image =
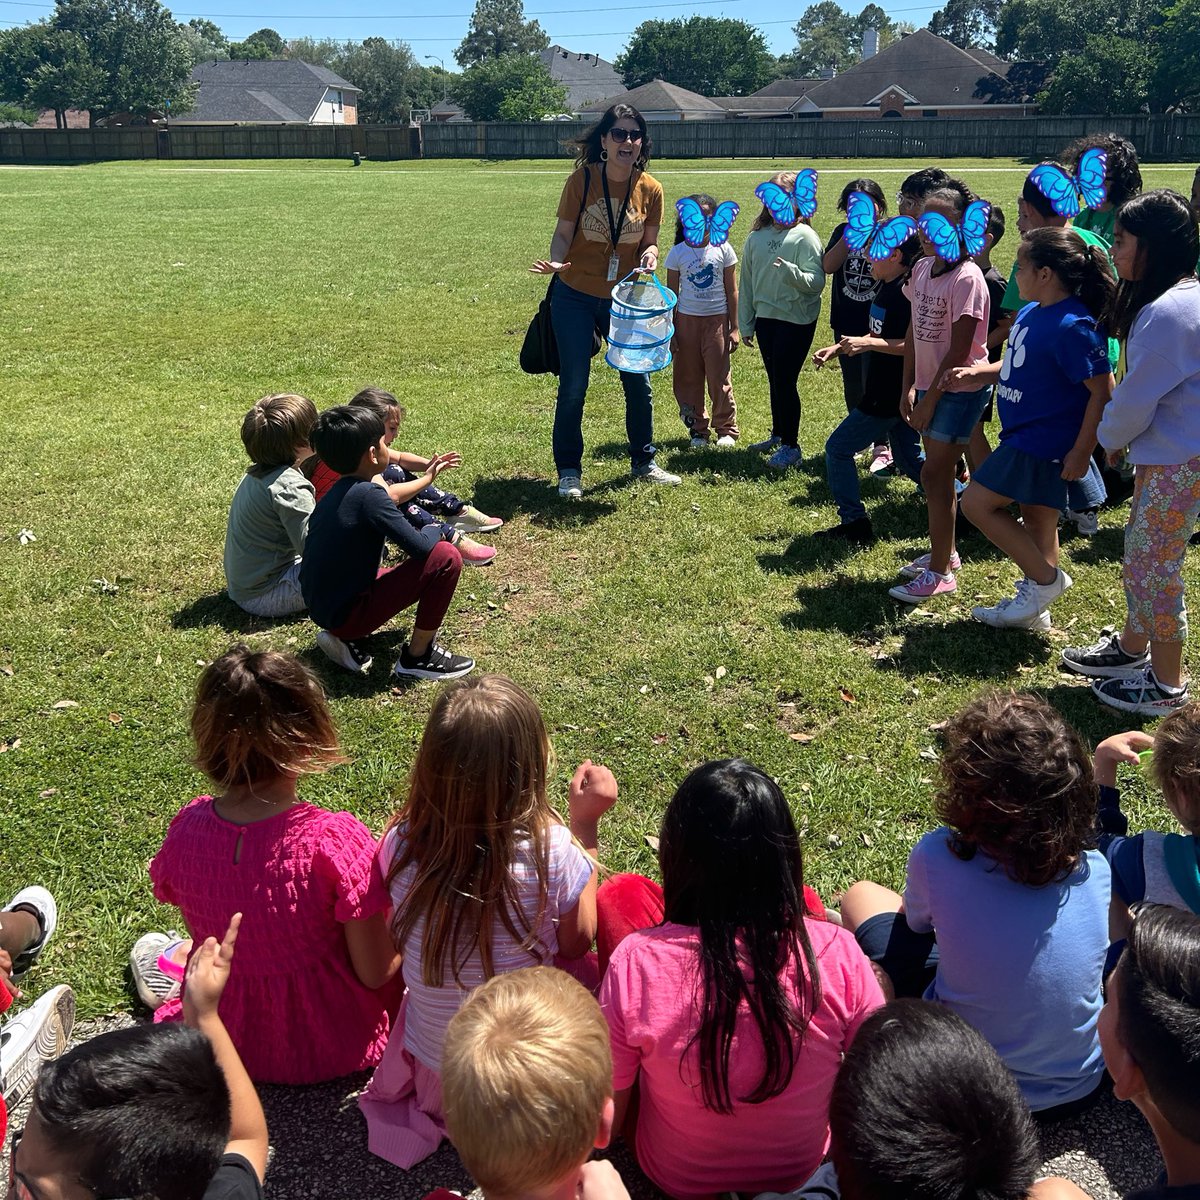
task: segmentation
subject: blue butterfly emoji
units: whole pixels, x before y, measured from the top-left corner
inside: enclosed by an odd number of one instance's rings
[[[917,223],[912,217],[898,216],[886,221],[878,219],[875,203],[869,195],[859,191],[852,191],[847,202],[847,221],[843,239],[852,251],[860,254],[865,248],[867,256],[874,262],[884,259],[916,233]]]
[[[755,190],[755,195],[766,207],[777,224],[786,227],[794,226],[799,218],[810,218],[817,210],[817,170],[810,168],[805,168],[798,172],[791,192],[770,181],[760,184]]]
[[[679,199],[675,206],[682,224],[685,242],[693,248],[703,245],[707,234],[711,246],[720,246],[727,241],[733,224],[740,210],[734,201],[725,201],[717,206],[711,217],[706,216],[698,202],[690,196]]]
[[[966,207],[961,223],[956,224],[938,212],[925,212],[917,222],[920,230],[933,245],[938,256],[951,263],[955,263],[965,256],[974,255],[983,250],[990,217],[991,204],[984,200],[976,200]]]
[[[1047,162],[1037,166],[1029,173],[1029,180],[1049,199],[1054,210],[1058,215],[1069,218],[1077,216],[1082,208],[1097,209],[1104,203],[1107,195],[1106,178],[1107,153],[1101,147],[1092,147],[1079,158],[1076,175],[1072,176],[1055,164]]]

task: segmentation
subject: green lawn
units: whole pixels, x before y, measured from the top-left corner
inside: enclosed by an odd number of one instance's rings
[[[404,626],[380,634],[371,678],[351,680],[317,654],[307,622],[271,624],[245,616],[221,594],[225,509],[244,465],[239,419],[260,394],[300,390],[323,408],[374,382],[395,390],[409,410],[398,444],[420,450],[460,448],[466,465],[449,483],[507,520],[492,569],[465,573],[446,631],[448,643],[526,685],[543,704],[563,782],[584,755],[611,765],[623,799],[602,832],[608,866],[653,870],[644,841],[684,772],[707,757],[742,753],[779,776],[806,830],[808,877],[826,897],[863,874],[898,885],[909,845],[929,826],[936,724],[982,686],[1039,688],[1094,740],[1125,725],[1055,667],[1059,646],[1123,615],[1118,565],[1124,509],[1106,512],[1095,540],[1067,542],[1066,561],[1077,585],[1055,608],[1056,631],[1047,636],[990,630],[969,620],[969,605],[1007,592],[1017,572],[979,540],[968,544],[959,597],[908,615],[886,598],[897,567],[924,546],[924,512],[907,480],[865,485],[882,540],[865,554],[824,553],[807,535],[834,520],[819,463],[823,440],[843,411],[838,372],[803,375],[804,445],[815,465],[781,479],[747,451],[688,453],[665,375],[655,379],[660,462],[686,476],[680,489],[628,487],[620,385],[598,359],[586,414],[585,502],[564,507],[550,489],[553,381],[523,376],[516,361],[521,335],[545,285],[525,270],[547,247],[565,163],[173,163],[1,170],[0,399],[7,417],[0,510],[0,867],[11,889],[35,880],[53,888],[64,911],[59,935],[29,989],[72,981],[88,1014],[130,1006],[126,953],[140,931],[178,919],[152,901],[145,868],[175,810],[204,786],[188,762],[187,720],[197,668],[239,638],[302,654],[326,680],[351,764],[304,786],[309,799],[353,810],[378,829],[388,819],[435,692],[430,686],[393,694],[386,673]],[[748,233],[755,185],[783,162],[656,163],[669,200],[700,189],[743,203],[734,245]],[[741,426],[752,439],[768,430],[765,379],[754,351],[734,360]],[[1014,215],[1023,166],[991,161],[948,165]],[[816,227],[826,235],[848,166],[839,160],[826,169]],[[864,162],[890,197],[914,163]],[[1189,187],[1191,167],[1148,167],[1147,186]],[[995,257],[1006,270],[1016,241],[1015,228]]]

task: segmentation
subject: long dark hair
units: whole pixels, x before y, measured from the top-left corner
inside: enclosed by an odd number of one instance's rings
[[[1067,290],[1077,296],[1093,316],[1099,320],[1110,308],[1116,287],[1109,258],[1098,246],[1086,244],[1078,234],[1069,229],[1046,226],[1035,229],[1024,236],[1018,250],[1035,269],[1049,268]]]
[[[1137,195],[1120,206],[1116,213],[1114,225],[1138,241],[1137,258],[1142,276],[1136,280],[1120,280],[1106,324],[1113,336],[1125,342],[1141,309],[1161,296],[1178,282],[1193,275],[1200,250],[1196,214],[1184,197],[1170,189],[1154,189]]]
[[[868,177],[864,177],[850,181],[845,185],[837,202],[837,210],[846,214],[850,194],[855,191],[863,192],[875,201],[880,215],[887,215],[887,202],[882,189],[878,182]]]
[[[780,1094],[789,1084],[807,1025],[820,1002],[820,982],[815,957],[805,929],[801,847],[795,824],[779,785],[745,759],[709,761],[691,772],[679,786],[663,819],[660,849],[666,921],[697,928],[700,942],[701,1020],[685,1052],[697,1045],[703,1105],[711,1111],[729,1114],[735,1102],[760,1103]],[[734,1097],[730,1085],[730,1056],[739,1010],[746,1006],[765,1050],[763,1076],[747,1095]],[[799,1004],[789,996],[792,971],[797,975]]]
[[[641,136],[641,153],[635,164],[635,170],[645,170],[651,156],[652,144],[645,119],[637,109],[628,104],[616,103],[607,109],[596,124],[587,129],[573,144],[577,152],[575,163],[577,168],[590,164],[600,164],[602,149],[601,140],[620,119],[632,119],[637,123]]]

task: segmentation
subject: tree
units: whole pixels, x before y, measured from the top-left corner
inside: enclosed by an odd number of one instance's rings
[[[66,110],[72,108],[87,108],[94,93],[103,83],[103,73],[92,63],[84,40],[77,33],[56,29],[46,21],[0,32],[0,99],[30,110],[52,109],[56,114],[56,127],[66,128]]]
[[[359,120],[368,123],[407,123],[412,105],[412,86],[419,68],[411,50],[406,43],[391,43],[380,37],[369,37],[361,43],[346,43],[330,65],[333,70],[363,91],[359,99]]]
[[[875,28],[879,34],[879,47],[883,48],[898,35],[896,26],[883,9],[874,3],[867,4],[856,17],[845,10],[834,0],[820,0],[806,9],[792,30],[797,40],[795,51],[786,59],[789,72],[798,77],[814,76],[824,69],[843,70],[861,59],[864,33],[869,28]]]
[[[525,21],[522,0],[477,0],[466,37],[454,52],[455,59],[464,68],[515,53],[529,54],[546,48],[549,44],[549,37],[536,20]]]
[[[1065,55],[1082,55],[1089,37],[1129,38],[1154,48],[1164,19],[1164,0],[1108,0],[1097,4],[1095,0],[1004,0],[999,12],[996,27],[995,48],[1000,57],[1044,63],[1054,68]]]
[[[542,61],[528,54],[515,53],[482,62],[466,70],[456,83],[453,94],[471,119],[478,121],[503,120],[525,121],[538,120],[567,110],[567,89],[554,82]]]
[[[963,48],[977,47],[990,48],[993,43],[995,29],[1001,5],[1001,0],[947,0],[946,6],[932,14],[928,27],[931,32]]]
[[[103,116],[126,111],[141,116],[190,106],[193,89],[189,81],[192,62],[188,44],[169,11],[156,0],[59,0],[51,24],[54,28],[78,36],[86,50],[86,61],[79,64],[80,79],[87,84],[86,94],[74,102],[90,110],[92,123]]]
[[[286,45],[286,56],[291,59],[333,69],[333,64],[353,43],[343,43],[335,39],[324,38],[316,39],[309,37],[291,38]],[[350,80],[357,84],[358,80]]]
[[[626,49],[613,64],[631,89],[659,77],[706,96],[748,94],[765,85],[774,77],[773,60],[762,33],[744,21],[695,16],[670,20],[650,20],[639,25]]]
[[[1166,10],[1157,40],[1157,59],[1154,84],[1154,96],[1162,106],[1171,109],[1182,108],[1193,111],[1200,98],[1200,0],[1180,0]]]
[[[1060,60],[1046,90],[1037,97],[1041,111],[1054,114],[1117,114],[1148,110],[1153,88],[1154,60],[1151,48],[1132,38],[1093,34],[1087,38],[1082,54],[1067,54]]]
[[[228,59],[230,43],[218,26],[211,21],[203,18],[195,18],[180,26],[180,32],[188,46],[193,66],[202,62]]]
[[[256,60],[277,59],[286,57],[287,45],[279,33],[270,28],[263,28],[251,34],[243,41],[231,44],[228,55],[233,59]]]

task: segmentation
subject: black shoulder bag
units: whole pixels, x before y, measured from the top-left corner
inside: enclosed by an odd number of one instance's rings
[[[528,327],[520,353],[519,364],[523,372],[534,375],[549,373],[558,376],[560,369],[560,361],[551,318],[551,297],[557,278],[557,274],[551,276],[546,293]],[[585,166],[585,175],[579,211],[577,215],[572,240],[579,227],[590,187],[590,170]],[[593,332],[593,345],[591,353],[593,358],[603,345],[603,337],[597,327]]]

